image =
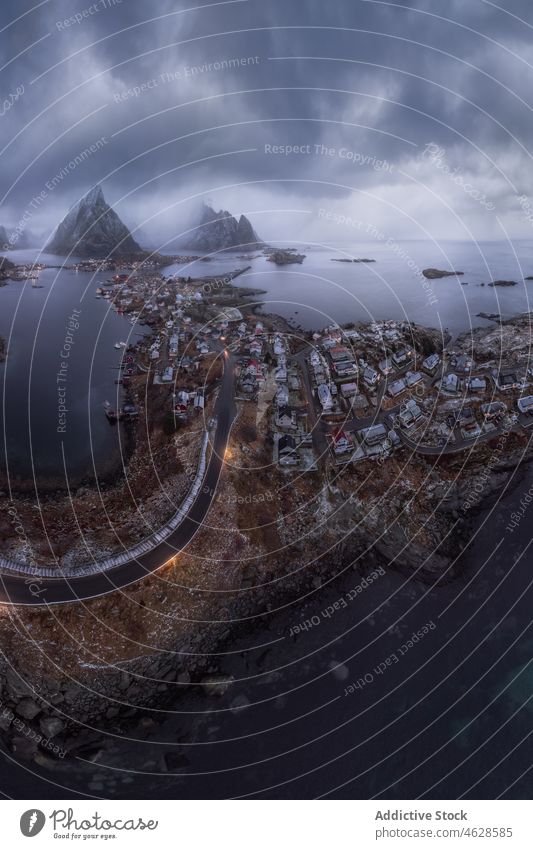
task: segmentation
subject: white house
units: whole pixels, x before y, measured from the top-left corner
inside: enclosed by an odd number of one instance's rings
[[[521,413],[533,414],[533,394],[519,399],[517,403],[518,408]]]
[[[333,402],[330,390],[327,384],[320,384],[317,388],[317,392],[319,400],[324,411],[331,410],[333,406]]]

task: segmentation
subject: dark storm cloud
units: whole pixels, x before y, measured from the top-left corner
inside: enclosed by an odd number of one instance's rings
[[[198,4],[197,11],[183,11],[192,5],[158,0],[154,3],[108,0],[45,3],[26,15],[31,5],[10,1],[2,5],[2,88],[6,97],[24,89],[0,118],[2,155],[0,223],[14,220],[30,206],[35,226],[52,226],[65,208],[94,183],[101,180],[112,201],[131,193],[126,205],[133,217],[142,209],[150,213],[203,192],[221,202],[238,198],[237,189],[219,188],[242,183],[241,195],[261,207],[273,205],[275,197],[305,208],[322,200],[346,204],[360,190],[404,204],[407,216],[413,207],[451,203],[460,216],[477,218],[481,211],[477,202],[421,154],[430,142],[443,148],[448,169],[462,168],[469,186],[472,181],[495,199],[502,214],[513,214],[517,194],[533,191],[529,145],[532,42],[531,15],[527,1],[508,3],[505,11],[480,0],[468,4],[435,0],[389,3],[342,0],[328,4],[314,0]],[[300,153],[273,153],[277,146],[297,146]],[[179,205],[165,220],[178,219],[183,209]]]

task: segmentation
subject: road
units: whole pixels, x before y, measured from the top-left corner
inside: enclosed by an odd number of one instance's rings
[[[80,601],[104,595],[134,583],[157,571],[188,545],[204,521],[216,492],[230,431],[236,412],[234,400],[235,380],[234,360],[229,354],[224,356],[224,372],[214,412],[217,417],[217,424],[212,445],[212,452],[202,487],[198,496],[184,520],[165,540],[141,557],[104,572],[89,576],[48,578],[35,577],[32,584],[26,575],[5,574],[0,576],[0,602],[8,604],[39,606]]]

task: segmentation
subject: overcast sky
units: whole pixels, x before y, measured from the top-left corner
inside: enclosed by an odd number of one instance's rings
[[[33,6],[25,0],[3,0],[1,8],[1,61],[5,102],[1,110],[0,223],[13,226],[25,212],[30,230],[50,231],[72,203],[98,182],[128,225],[140,225],[139,238],[157,246],[183,230],[198,199],[249,216],[262,238],[302,241],[353,240],[358,220],[393,238],[495,239],[533,236],[533,208],[532,128],[533,120],[533,11],[530,0],[505,0],[505,10],[486,0],[327,0],[238,0],[200,5],[196,0],[95,0],[45,0]]]

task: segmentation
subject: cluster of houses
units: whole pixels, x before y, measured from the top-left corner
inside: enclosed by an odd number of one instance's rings
[[[395,428],[388,427],[385,423],[378,422],[356,431],[349,431],[341,428],[335,429],[330,433],[331,448],[335,463],[339,465],[349,462],[355,462],[367,459],[382,458],[388,455],[402,443]]]
[[[191,411],[195,413],[202,413],[205,406],[205,398],[203,388],[199,388],[191,392],[188,392],[183,390],[179,390],[173,394],[172,399],[173,411],[176,418],[183,421],[187,420]]]
[[[388,454],[402,443],[408,446],[456,444],[460,448],[481,436],[491,434],[506,424],[514,425],[518,420],[523,426],[533,425],[533,395],[523,395],[533,375],[521,367],[491,369],[489,365],[477,367],[471,355],[462,351],[445,353],[434,352],[422,357],[407,341],[409,328],[392,321],[374,323],[351,331],[333,327],[313,336],[314,346],[307,360],[316,394],[317,408],[321,411],[323,427],[326,431],[335,464]],[[512,391],[520,395],[514,412],[498,395]],[[361,415],[356,410],[365,406],[371,408]],[[373,423],[364,428],[365,420]]]
[[[118,273],[96,290],[96,297],[106,297],[117,312],[128,314],[133,324],[138,321],[144,324],[157,326],[165,321],[174,320],[185,317],[187,309],[206,303],[204,293],[192,284],[183,283],[181,278],[173,277],[165,278],[155,271],[147,271],[143,265],[142,271],[126,273]]]
[[[245,356],[241,357],[239,379],[237,389],[239,398],[246,400],[257,400],[259,390],[263,385],[268,372],[268,364],[265,358],[266,352],[265,347],[268,341],[263,322],[258,320],[250,333],[246,325],[243,321],[237,329],[237,337],[240,343],[239,348]]]
[[[415,352],[407,345],[399,323],[392,322],[373,322],[369,327],[359,330],[330,327],[322,334],[316,333],[313,337],[313,347],[308,362],[320,407],[323,413],[336,414],[343,411],[365,407],[368,403],[367,395],[373,396],[382,380],[386,378],[389,397],[395,397],[422,380],[422,374],[418,371],[408,370],[415,358]],[[428,374],[434,373],[440,363],[440,356],[436,354],[424,362]],[[386,355],[380,357],[379,350],[383,354],[384,342]]]
[[[272,457],[281,469],[315,470],[316,465],[311,436],[307,431],[307,412],[291,404],[291,395],[298,394],[302,386],[298,366],[293,362],[288,366],[286,344],[284,338],[280,337],[274,341],[273,349],[277,364],[274,370],[274,378],[277,386],[273,405],[272,419],[274,448]]]
[[[247,332],[239,336],[239,349],[241,353],[237,386],[237,399],[265,403],[268,412],[269,434],[272,439],[274,463],[282,470],[311,470],[316,468],[311,436],[307,431],[307,410],[302,407],[302,383],[300,370],[296,360],[291,357],[290,341],[283,333],[266,331],[263,322],[257,321],[251,333]]]

